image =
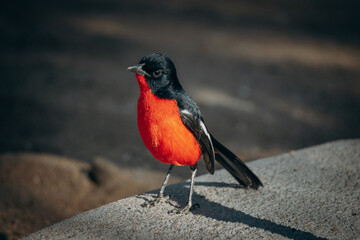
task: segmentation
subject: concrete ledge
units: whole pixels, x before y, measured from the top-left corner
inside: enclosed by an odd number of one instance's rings
[[[246,189],[238,188],[231,176],[225,170],[217,171],[214,176],[206,175],[197,178],[193,200],[201,207],[186,215],[167,213],[176,206],[185,206],[188,195],[188,182],[177,184],[167,188],[165,195],[171,195],[168,202],[163,203],[151,208],[141,207],[147,200],[152,199],[153,193],[144,194],[117,201],[89,211],[53,225],[30,235],[25,239],[62,239],[66,238],[83,239],[225,239],[288,239],[357,239],[360,235],[360,140],[345,140],[325,144],[293,152],[279,156],[258,160],[248,164],[264,183],[265,187],[257,191]]]

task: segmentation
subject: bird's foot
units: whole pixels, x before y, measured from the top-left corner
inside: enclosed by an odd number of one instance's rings
[[[162,196],[158,196],[153,200],[149,200],[146,202],[140,205],[143,207],[147,207],[148,208],[156,206],[158,204],[162,203],[167,202],[168,199],[166,197]]]
[[[194,209],[200,208],[200,205],[197,203],[193,205],[187,205],[186,207],[182,208],[174,209],[168,212],[170,214],[187,214],[191,211],[196,210]]]

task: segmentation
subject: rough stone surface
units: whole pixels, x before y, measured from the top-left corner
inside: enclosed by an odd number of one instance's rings
[[[333,142],[293,152],[275,157],[262,159],[248,164],[261,179],[266,186],[257,191],[237,187],[232,177],[224,170],[217,171],[213,176],[205,175],[197,178],[193,200],[201,206],[188,214],[173,214],[167,213],[178,206],[184,206],[187,200],[189,183],[187,182],[170,186],[165,193],[169,198],[168,202],[161,203],[151,208],[141,206],[155,196],[155,192],[139,195],[108,204],[76,216],[29,235],[26,239],[62,239],[66,238],[81,239],[260,239],[357,239],[360,235],[360,139]]]

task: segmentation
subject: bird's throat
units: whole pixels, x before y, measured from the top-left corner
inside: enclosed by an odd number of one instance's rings
[[[149,86],[144,76],[139,74],[136,74],[136,78],[138,82],[140,91],[140,94],[143,94],[149,92],[147,91],[151,91]]]

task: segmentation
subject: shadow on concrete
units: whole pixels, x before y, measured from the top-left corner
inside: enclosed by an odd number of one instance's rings
[[[248,225],[248,226],[260,229],[292,239],[298,240],[307,239],[325,239],[327,238],[318,237],[311,233],[273,222],[269,220],[256,217],[252,216],[241,211],[236,210],[232,208],[227,207],[215,202],[209,201],[205,196],[198,194],[194,190],[193,195],[193,205],[199,205],[200,207],[194,209],[190,212],[195,215],[202,215],[206,217],[214,219],[218,221],[222,221],[234,223],[240,223]],[[214,182],[199,182],[194,184],[197,186],[201,186],[227,188],[225,187],[236,188],[244,188],[237,184]],[[181,208],[185,205],[184,198],[180,198],[182,199],[172,197],[173,192],[170,188],[166,195],[170,194],[170,198],[176,202],[179,205],[177,207],[169,202],[167,203],[175,207]],[[178,184],[176,186],[183,188],[184,194],[186,195],[185,199],[187,199],[187,195],[189,190],[189,181],[184,183]],[[140,198],[146,201],[151,201],[143,196],[137,196],[135,197]],[[158,194],[158,190],[150,192]]]
[[[194,192],[193,196],[195,200],[197,200],[202,208],[199,208],[194,211],[194,214],[200,214],[206,217],[215,219],[219,221],[232,222],[240,223],[248,225],[249,227],[253,227],[265,230],[275,234],[278,234],[291,239],[327,239],[325,238],[318,237],[314,235],[314,234],[276,223],[269,220],[258,218],[234,209],[222,205],[218,203],[212,202],[206,199],[205,197]],[[216,211],[208,211],[208,209],[219,209]],[[218,215],[219,210],[223,214]]]
[[[198,186],[217,187],[215,188],[237,188],[235,189],[241,188],[245,188],[244,186],[234,183],[229,183],[213,182],[196,182],[195,185]],[[187,182],[186,185],[189,185]]]

